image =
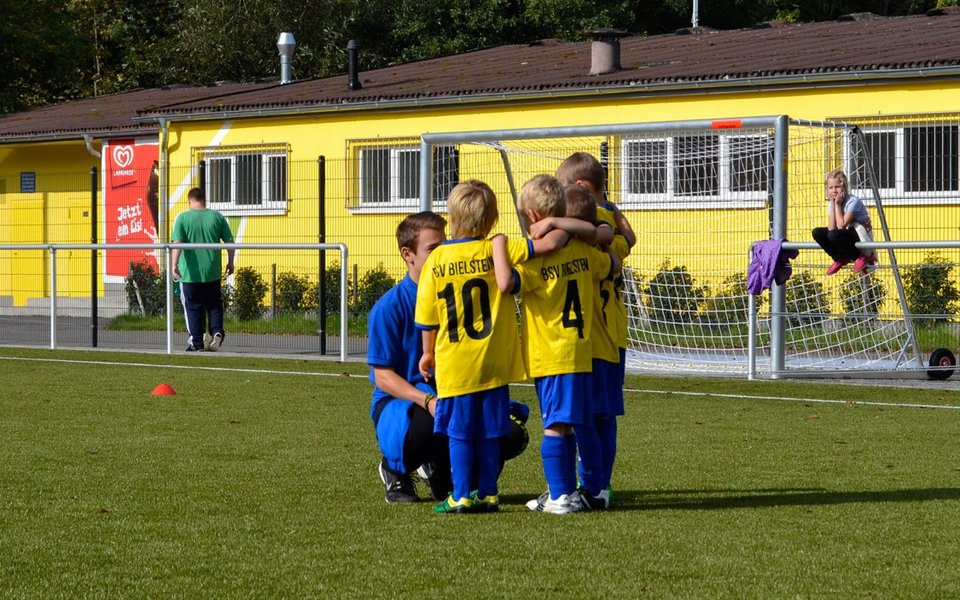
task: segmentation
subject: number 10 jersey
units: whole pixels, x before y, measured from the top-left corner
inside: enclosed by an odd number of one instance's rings
[[[526,374],[521,357],[515,304],[512,296],[500,293],[496,283],[490,240],[469,238],[448,241],[436,248],[429,256],[421,272],[417,294],[415,322],[418,329],[437,329],[435,352],[435,377],[439,397],[446,398],[491,389],[526,379]],[[532,244],[527,239],[508,240],[507,249],[511,263],[523,262],[533,255]]]

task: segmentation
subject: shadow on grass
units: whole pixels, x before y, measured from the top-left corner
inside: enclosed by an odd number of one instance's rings
[[[772,489],[740,490],[706,489],[643,491],[615,490],[614,510],[709,510],[814,505],[818,506],[863,503],[917,502],[949,500],[960,500],[960,488],[930,488],[870,491],[835,491],[814,488],[810,489]]]

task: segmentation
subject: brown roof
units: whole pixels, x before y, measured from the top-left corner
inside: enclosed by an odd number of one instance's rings
[[[139,111],[150,111],[162,106],[174,108],[181,102],[195,102],[214,97],[226,97],[238,91],[249,92],[271,84],[243,84],[229,83],[199,87],[177,86],[156,89],[136,90],[66,102],[43,107],[28,111],[0,116],[0,142],[12,142],[26,138],[63,139],[75,139],[85,132],[99,138],[109,135],[136,135],[142,133],[156,134],[157,126],[153,123],[138,123],[133,120]]]
[[[64,104],[0,118],[0,143],[28,134],[59,132],[136,132],[135,115],[142,121],[153,117],[222,116],[239,113],[379,106],[388,103],[441,102],[488,97],[510,98],[524,95],[592,93],[597,90],[700,87],[714,85],[758,86],[823,77],[868,79],[872,76],[935,74],[944,67],[953,78],[960,63],[960,8],[935,10],[925,15],[886,18],[864,15],[835,21],[796,25],[773,25],[752,29],[720,31],[701,29],[690,35],[672,34],[621,39],[621,70],[603,75],[590,75],[591,42],[564,42],[553,40],[505,46],[362,72],[360,90],[349,91],[346,76],[297,81],[290,84],[268,83],[137,91]]]

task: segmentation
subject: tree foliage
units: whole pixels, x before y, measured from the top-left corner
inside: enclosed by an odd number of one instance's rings
[[[691,24],[692,2],[688,0],[645,1],[641,0],[306,0],[295,3],[265,0],[49,0],[0,0],[0,114],[46,103],[140,87],[154,87],[175,83],[204,84],[227,80],[249,82],[280,75],[275,41],[281,31],[293,31],[298,43],[292,71],[297,80],[346,72],[346,43],[351,38],[362,42],[361,68],[367,69],[511,43],[525,43],[544,38],[586,39],[590,30],[608,26],[636,34],[663,34]],[[699,25],[722,29],[748,27],[773,19],[795,22],[831,20],[842,14],[861,12],[894,15],[921,13],[937,5],[955,5],[957,0],[715,0],[699,3]]]
[[[0,113],[12,112],[31,106],[76,96],[86,91],[81,84],[83,76],[82,41],[73,28],[72,16],[63,3],[56,0],[35,0],[29,3],[18,0],[0,0]]]

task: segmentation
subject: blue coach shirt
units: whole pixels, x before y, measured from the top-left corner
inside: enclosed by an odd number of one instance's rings
[[[433,389],[424,379],[419,372],[419,361],[422,354],[422,343],[421,332],[414,327],[414,320],[417,286],[407,275],[393,288],[381,297],[370,312],[368,320],[368,345],[367,362],[371,367],[369,379],[375,385],[375,379],[372,367],[387,367],[392,369],[399,375],[418,388],[429,390]],[[392,397],[375,386],[371,407],[371,418],[378,403]]]

